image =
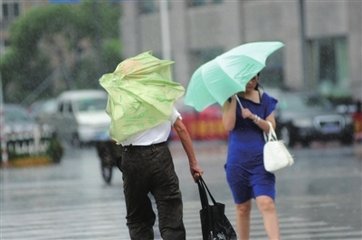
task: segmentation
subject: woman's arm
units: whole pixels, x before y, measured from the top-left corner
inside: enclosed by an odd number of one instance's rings
[[[253,120],[256,125],[260,128],[266,133],[270,132],[269,131],[269,123],[268,125],[267,121],[271,122],[272,125],[275,130],[276,126],[276,123],[274,113],[273,111],[265,120],[260,118],[259,120],[254,118]]]
[[[223,123],[225,130],[230,131],[235,127],[236,117],[236,100],[235,96],[232,96],[231,98],[231,102],[227,101],[224,103],[223,108],[223,115],[222,117]]]
[[[251,120],[260,128],[266,133],[270,132],[269,131],[269,125],[267,122],[267,121],[271,122],[274,129],[275,129],[276,125],[275,117],[274,112],[273,112],[264,119],[261,118],[255,114],[252,113],[249,109],[245,108],[243,109],[242,110],[242,116]]]

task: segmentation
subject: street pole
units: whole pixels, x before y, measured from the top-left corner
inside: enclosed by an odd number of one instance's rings
[[[301,46],[302,66],[302,79],[303,85],[305,89],[310,89],[309,82],[308,80],[307,82],[307,70],[306,55],[307,57],[306,50],[306,36],[305,17],[305,1],[303,0],[299,0],[299,7],[300,27],[300,36]]]
[[[168,4],[168,0],[159,0],[160,6],[161,35],[162,41],[162,58],[165,59],[170,60],[171,58],[171,45],[170,36],[169,17]]]
[[[2,80],[1,71],[0,73],[0,138],[1,152],[1,156],[2,164],[6,165],[8,162],[7,144],[5,132],[5,116],[3,99],[3,91]]]

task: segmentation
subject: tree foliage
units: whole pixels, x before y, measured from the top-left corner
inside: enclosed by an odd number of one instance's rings
[[[51,5],[35,8],[18,18],[10,28],[10,46],[0,60],[0,68],[2,75],[5,101],[23,103],[27,104],[41,97],[52,97],[66,89],[99,88],[98,79],[103,73],[112,71],[121,59],[121,44],[119,40],[119,5],[113,5],[107,1],[87,0],[78,5]]]

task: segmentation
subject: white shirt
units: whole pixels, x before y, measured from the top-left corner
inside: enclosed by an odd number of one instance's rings
[[[132,145],[137,146],[145,146],[153,144],[155,144],[167,141],[168,138],[171,130],[171,126],[174,124],[177,119],[181,117],[180,113],[175,109],[177,108],[173,108],[172,114],[168,120],[150,129],[143,131],[132,136],[124,141],[120,142],[122,146]]]

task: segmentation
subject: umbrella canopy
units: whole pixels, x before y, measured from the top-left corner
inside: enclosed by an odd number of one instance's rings
[[[282,42],[254,42],[241,45],[230,50],[218,56],[214,59],[204,64],[197,69],[192,76],[186,92],[185,100],[185,104],[189,105],[195,108],[196,110],[201,111],[211,104],[218,103],[221,105],[231,96],[238,92],[246,90],[245,89],[246,84],[264,68],[267,57],[272,53],[283,46],[285,46]]]
[[[176,83],[171,80],[171,69],[172,61],[162,60],[152,56],[150,52],[146,52],[125,60],[119,64],[114,72],[105,74],[99,80],[100,84],[108,93],[108,101],[106,110],[111,118],[110,135],[118,143],[137,133],[153,127],[167,120],[171,115],[174,102],[184,94],[184,89],[180,84]]]

